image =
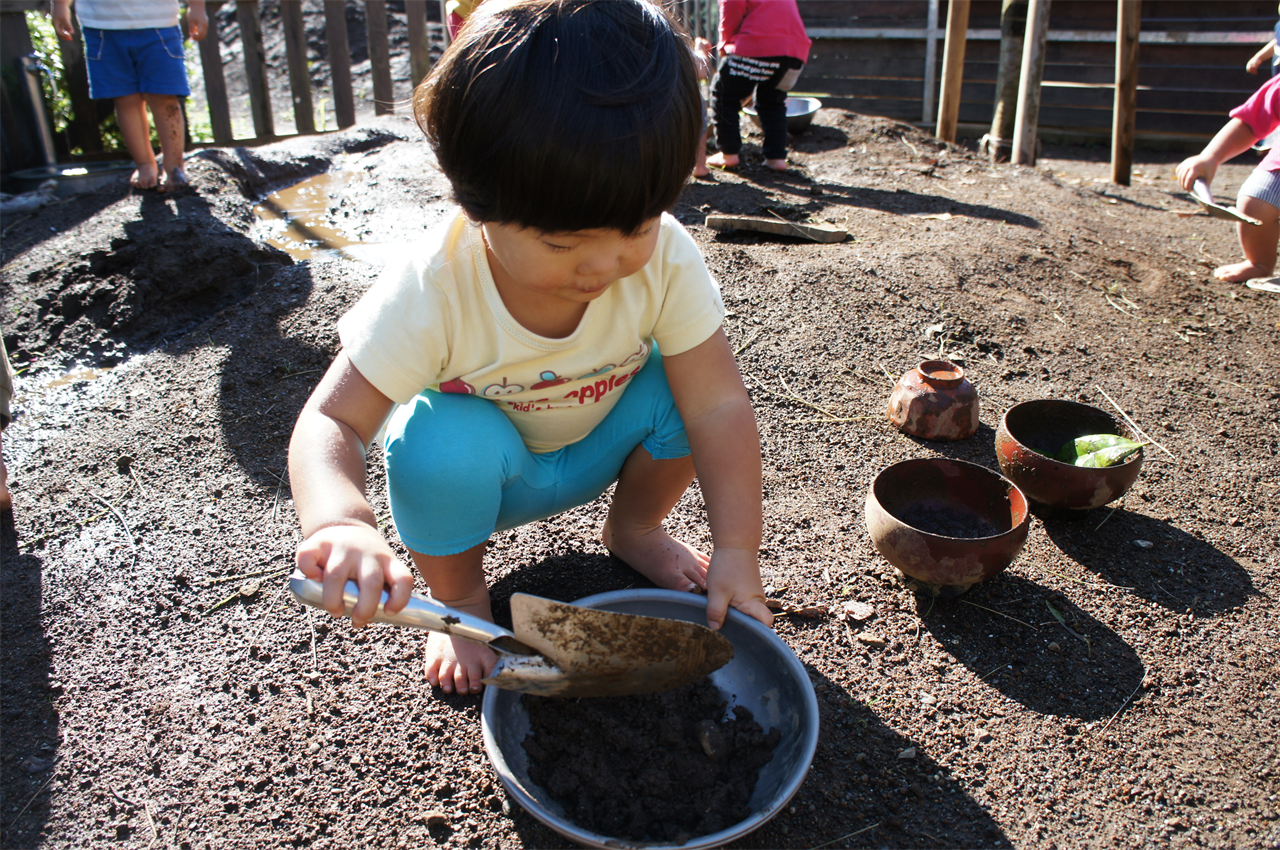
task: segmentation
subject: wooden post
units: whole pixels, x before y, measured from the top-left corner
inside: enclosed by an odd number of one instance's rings
[[[282,0],[280,7],[282,24],[284,31],[287,61],[289,72],[295,127],[298,133],[315,133],[315,119],[311,93],[311,84],[306,55],[307,43],[300,0]]]
[[[452,40],[449,29],[449,16],[447,6],[447,0],[439,0],[441,19],[443,42],[446,49],[451,44]]]
[[[430,69],[430,38],[427,23],[426,6],[425,2],[406,2],[405,7],[407,16],[410,56],[411,82],[414,88],[425,78]]]
[[[209,33],[202,41],[198,42],[205,87],[206,99],[210,114],[211,129],[216,144],[227,144],[233,141],[233,135],[227,90],[220,51],[220,42],[217,30],[218,12],[222,5],[221,0],[206,4],[209,26]]]
[[[324,9],[326,28],[326,42],[332,77],[332,90],[336,122],[340,130],[355,125],[355,115],[348,34],[346,24],[344,0],[324,0]]]
[[[942,88],[936,134],[943,141],[954,143],[956,137],[967,32],[970,10],[970,0],[950,0],[949,5],[943,67]]]
[[[1023,51],[1023,32],[1025,28],[1026,0],[1003,0],[1001,14],[1001,40],[996,85],[996,97],[990,131],[981,146],[993,164],[1011,159],[1012,143],[1014,132],[1021,59]]]
[[[1036,136],[1049,18],[1050,0],[1030,0],[1026,28],[1013,143],[1012,160],[1014,164],[1034,165],[1036,158]]]
[[[385,0],[365,0],[367,36],[371,67],[375,115],[394,114],[394,92],[390,69],[390,58],[386,4]]]
[[[927,125],[934,122],[937,117],[935,110],[935,91],[937,80],[937,68],[938,12],[940,0],[928,0],[925,36],[924,84],[921,122]]]
[[[1134,134],[1136,123],[1136,89],[1138,69],[1138,53],[1141,18],[1140,0],[1118,0],[1116,54],[1115,91],[1112,136],[1112,182],[1126,186],[1130,185],[1133,159]]]
[[[236,15],[240,28],[252,118],[257,138],[273,137],[275,133],[268,79],[267,80],[265,50],[258,10],[257,0],[236,0]]]

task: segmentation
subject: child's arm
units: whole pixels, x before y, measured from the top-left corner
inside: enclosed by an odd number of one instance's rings
[[[746,0],[719,0],[719,34],[720,40],[718,45],[719,55],[725,55],[725,46],[732,44],[741,26],[746,14],[747,6]]]
[[[1276,40],[1272,39],[1262,48],[1249,59],[1246,65],[1246,71],[1251,74],[1256,74],[1259,70],[1264,62],[1273,58],[1276,47]]]
[[[68,42],[74,38],[74,26],[71,16],[71,6],[72,0],[53,0],[52,11],[52,22],[55,32],[59,38]]]
[[[662,357],[674,400],[683,420],[707,510],[714,546],[707,576],[708,625],[719,629],[730,605],[770,626],[773,618],[766,604],[757,560],[762,534],[762,483],[760,442],[753,409],[723,328],[707,340],[682,354]]]
[[[361,375],[344,353],[339,355],[306,403],[295,426],[289,449],[290,483],[304,538],[297,550],[297,567],[308,577],[323,582],[325,609],[336,616],[343,614],[342,591],[347,579],[354,579],[360,587],[359,600],[350,617],[354,626],[366,625],[375,612],[384,585],[391,589],[386,609],[394,614],[406,605],[413,587],[412,571],[396,557],[380,531],[365,493],[365,451],[394,404]]]
[[[1180,186],[1190,192],[1196,180],[1203,179],[1207,183],[1212,183],[1218,167],[1224,162],[1248,150],[1258,138],[1253,129],[1239,118],[1231,118],[1208,144],[1201,153],[1186,159],[1177,166],[1176,175]]]
[[[187,20],[189,37],[196,42],[201,40],[208,34],[208,19],[205,0],[188,0],[188,11]]]

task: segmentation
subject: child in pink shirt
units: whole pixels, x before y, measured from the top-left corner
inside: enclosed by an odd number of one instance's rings
[[[795,0],[720,0],[720,62],[711,88],[719,153],[707,159],[707,164],[719,168],[734,168],[739,164],[741,147],[738,113],[742,101],[754,93],[755,106],[763,130],[765,165],[775,170],[785,170],[787,137],[786,93],[793,87],[808,56],[811,44]]]
[[[1234,282],[1270,276],[1274,273],[1277,257],[1277,242],[1280,237],[1280,148],[1272,148],[1241,186],[1236,207],[1245,215],[1261,221],[1261,226],[1241,222],[1236,226],[1245,261],[1219,267],[1213,273],[1217,279]],[[1280,75],[1271,78],[1243,104],[1230,112],[1231,118],[1199,154],[1185,160],[1177,166],[1176,173],[1180,185],[1189,192],[1198,179],[1211,184],[1219,165],[1246,151],[1257,141],[1265,138],[1280,126]]]

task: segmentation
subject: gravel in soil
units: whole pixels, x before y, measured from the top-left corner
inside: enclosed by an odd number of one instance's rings
[[[1280,843],[1278,488],[1280,484],[1280,299],[1209,275],[1239,253],[1232,226],[1203,216],[1171,179],[1177,155],[1139,155],[1132,187],[1109,184],[1105,150],[1048,148],[1037,167],[996,165],[897,122],[827,109],[795,144],[792,170],[777,175],[759,165],[758,136],[748,135],[745,168],[690,184],[675,212],[701,246],[730,310],[725,324],[757,411],[765,457],[765,539],[760,561],[771,598],[829,616],[778,616],[776,631],[807,667],[821,706],[819,745],[809,774],[789,806],[734,847],[1273,847]],[[378,275],[377,267],[349,260],[290,262],[258,241],[251,209],[265,191],[332,169],[347,175],[318,223],[384,248],[411,242],[448,213],[447,192],[413,123],[391,116],[349,132],[247,150],[202,152],[189,160],[193,191],[171,197],[106,188],[3,223],[0,324],[19,373],[15,423],[3,435],[16,509],[0,516],[0,847],[559,847],[565,842],[508,799],[481,746],[478,698],[433,693],[422,679],[422,635],[378,625],[359,631],[290,602],[283,583],[298,536],[284,460],[295,415],[338,348],[334,324]],[[1077,519],[1034,518],[1025,550],[1007,571],[953,600],[916,598],[869,543],[862,514],[868,482],[888,464],[939,455],[995,468],[994,430],[1005,408],[1035,397],[1072,399],[1129,416],[1152,440],[1140,478],[1122,500]],[[645,583],[599,545],[605,500],[492,538],[486,565],[499,620],[509,626],[508,597],[519,590],[565,601]],[[979,432],[957,443],[928,443],[895,431],[883,413],[897,375],[938,356],[960,363],[982,396]],[[852,234],[844,244],[706,229],[707,213],[824,221]],[[671,531],[701,547],[711,543],[696,486],[670,517]],[[1215,194],[1230,198],[1257,159],[1252,153],[1218,170]],[[379,517],[387,516],[380,451],[369,455],[369,488]]]
[[[781,735],[775,728],[766,732],[745,707],[737,706],[726,716],[727,700],[709,678],[662,694],[569,700],[526,695],[521,699],[529,714],[530,731],[522,745],[528,757],[530,778],[563,805],[566,816],[577,826],[604,836],[666,844],[679,844],[732,827],[753,814],[748,804],[762,767],[768,763]]]

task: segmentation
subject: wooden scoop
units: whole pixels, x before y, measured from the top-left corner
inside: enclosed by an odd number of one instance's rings
[[[604,696],[658,692],[690,684],[727,663],[734,656],[730,640],[697,623],[585,608],[521,593],[512,595],[513,632],[482,619],[443,605],[419,593],[412,594],[409,604],[397,614],[388,614],[383,607],[390,597],[385,588],[372,621],[444,633],[490,647],[500,656],[497,664],[484,684],[545,696]],[[300,602],[321,609],[323,586],[296,570],[289,578],[290,591]],[[349,617],[360,593],[355,581],[348,581],[344,590],[344,615]]]
[[[1202,179],[1194,181],[1192,195],[1206,212],[1216,218],[1261,226],[1261,221],[1245,215],[1234,207],[1227,207],[1216,203],[1207,183]]]

